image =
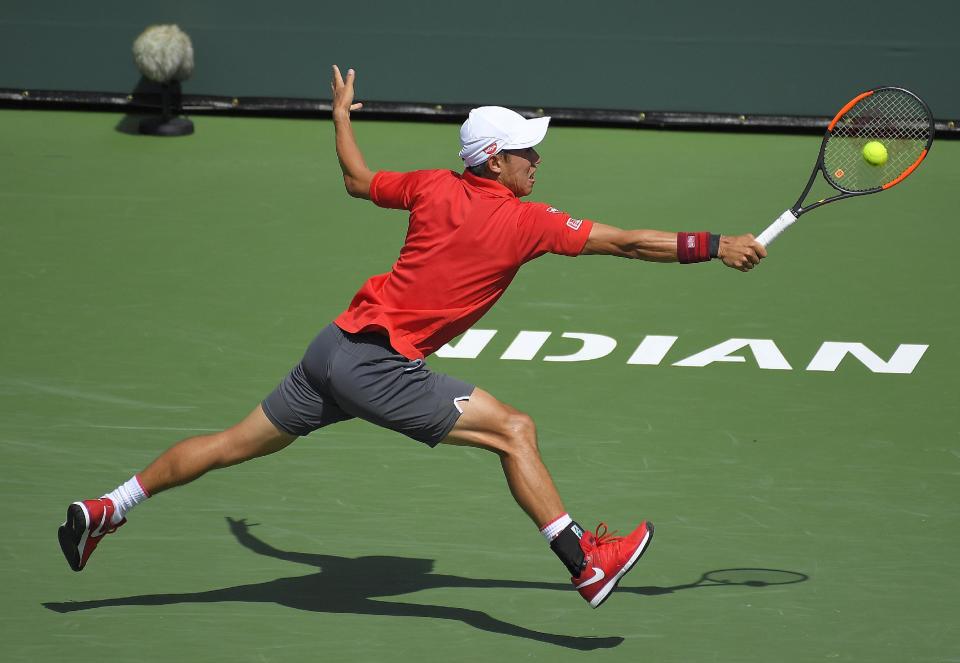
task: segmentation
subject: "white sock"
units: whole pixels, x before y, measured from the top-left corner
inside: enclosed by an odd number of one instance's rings
[[[546,538],[548,542],[552,542],[564,529],[572,523],[572,519],[568,513],[564,513],[540,529],[541,534]]]
[[[119,486],[113,491],[103,496],[112,500],[116,508],[111,520],[111,524],[115,525],[121,521],[129,511],[138,504],[147,499],[149,495],[143,488],[136,475]]]

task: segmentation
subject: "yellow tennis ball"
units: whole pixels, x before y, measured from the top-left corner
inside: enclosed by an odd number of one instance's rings
[[[870,165],[877,166],[882,166],[888,161],[888,153],[886,148],[880,141],[869,141],[864,146],[862,152],[864,158]]]

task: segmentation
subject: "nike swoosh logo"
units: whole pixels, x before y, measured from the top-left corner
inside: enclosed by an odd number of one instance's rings
[[[103,530],[106,520],[107,513],[107,509],[104,507],[102,515],[101,520],[96,529],[91,532],[90,537],[95,538],[99,537],[103,535]]]
[[[600,581],[600,580],[604,579],[605,575],[604,571],[597,567],[592,567],[594,572],[594,576],[590,579],[583,582],[581,584],[575,585],[575,588],[578,589],[585,587]]]

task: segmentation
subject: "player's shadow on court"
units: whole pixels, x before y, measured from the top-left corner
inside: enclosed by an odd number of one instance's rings
[[[624,641],[623,637],[585,637],[554,634],[530,629],[500,620],[480,611],[457,607],[378,600],[378,598],[407,594],[434,588],[503,588],[560,590],[571,593],[570,584],[470,578],[432,573],[434,560],[388,556],[349,558],[330,555],[292,552],[277,549],[253,535],[246,521],[227,518],[232,533],[243,546],[258,554],[323,569],[319,573],[196,593],[154,594],[78,602],[50,602],[42,604],[48,609],[62,613],[116,606],[148,606],[194,603],[241,602],[250,603],[274,603],[296,609],[324,613],[341,613],[404,617],[420,617],[458,621],[484,631],[524,638],[579,650],[588,650],[616,647]],[[616,594],[660,595],[697,587],[743,585],[756,587],[805,581],[808,577],[801,573],[763,569],[729,569],[705,573],[696,583],[665,587],[619,587]],[[570,601],[580,601],[579,597],[569,596]]]

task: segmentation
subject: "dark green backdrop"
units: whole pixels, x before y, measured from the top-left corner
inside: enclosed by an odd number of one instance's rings
[[[704,1],[655,3],[615,0],[599,3],[556,1],[457,3],[444,1],[328,3],[297,0],[215,2],[174,0],[162,3],[51,0],[33,3],[0,2],[0,87],[111,92],[131,91],[138,78],[130,53],[131,42],[148,23],[176,22],[192,36],[197,54],[197,73],[184,91],[195,94],[327,98],[327,70],[331,61],[359,69],[361,96],[371,100],[797,115],[830,115],[856,91],[882,83],[908,86],[927,99],[939,119],[960,118],[960,88],[945,81],[941,72],[960,59],[960,42],[953,34],[960,15],[960,4],[925,1],[853,3],[819,2],[779,3],[768,0],[742,0],[734,5]]]

